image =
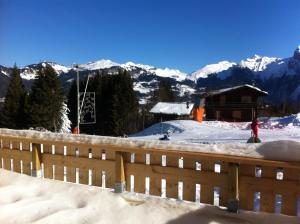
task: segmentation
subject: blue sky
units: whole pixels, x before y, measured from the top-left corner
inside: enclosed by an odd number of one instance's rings
[[[0,0],[0,65],[11,66],[16,62],[19,66],[47,60],[53,61],[63,64],[82,63],[102,59],[109,59],[119,63],[130,61],[162,67],[176,68],[186,72],[191,72],[207,64],[215,63],[221,60],[239,61],[255,54],[282,57],[289,57],[300,43],[300,0],[186,0],[182,1],[162,0],[133,0],[123,1],[111,0],[107,1],[75,0]]]

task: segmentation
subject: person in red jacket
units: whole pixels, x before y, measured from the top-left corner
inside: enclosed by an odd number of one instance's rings
[[[258,126],[259,124],[256,118],[254,119],[253,120],[251,126],[252,131],[255,138],[256,141],[258,138],[258,129],[259,127]]]

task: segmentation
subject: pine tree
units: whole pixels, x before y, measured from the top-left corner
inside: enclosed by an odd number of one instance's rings
[[[130,75],[125,71],[120,70],[116,75],[109,75],[101,73],[97,73],[94,77],[91,77],[87,89],[87,91],[95,92],[96,96],[96,116],[97,124],[81,124],[81,133],[97,134],[104,135],[123,136],[123,134],[130,134],[137,131],[138,125],[138,103],[137,98],[133,89],[133,82]],[[68,106],[70,110],[69,118],[70,118],[72,122],[76,119],[76,104],[76,86],[74,83],[70,90],[68,100]],[[81,82],[81,91],[84,91],[85,82]]]
[[[15,64],[12,71],[10,83],[8,87],[3,108],[2,110],[1,125],[3,127],[15,129],[19,129],[26,128],[27,125],[25,111],[27,107],[27,93],[23,84],[20,76],[20,72],[16,65]]]
[[[60,114],[60,120],[61,126],[59,132],[62,133],[70,133],[71,131],[71,122],[68,116],[69,112],[69,110],[66,103],[64,102],[61,109]]]
[[[68,117],[71,122],[71,130],[75,130],[74,129],[77,125],[77,87],[75,79],[72,83],[71,87],[70,87],[68,95],[67,106],[69,110]]]
[[[158,89],[153,91],[152,96],[151,96],[149,104],[151,108],[157,103],[160,102],[173,102],[175,101],[175,97],[172,91],[172,89],[170,83],[166,80],[161,80],[159,84]]]
[[[30,109],[30,115],[29,113],[30,121],[30,125],[33,127],[42,127],[48,130],[53,131],[58,131],[62,125],[60,117],[64,99],[63,92],[60,80],[58,78],[56,73],[50,65],[46,65],[46,67],[41,67],[38,72],[37,77],[33,83],[32,90],[29,97]]]
[[[170,84],[171,83],[165,80],[161,80],[163,81],[160,81],[159,86],[158,93],[159,91],[159,100],[162,102],[173,102],[175,101],[175,97],[172,91],[172,89]]]

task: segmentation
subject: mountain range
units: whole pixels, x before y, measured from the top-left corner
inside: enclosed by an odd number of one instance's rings
[[[30,88],[39,68],[48,64],[52,66],[60,78],[66,91],[68,90],[78,70],[81,78],[85,78],[89,74],[94,74],[98,71],[102,71],[105,74],[111,75],[117,73],[120,69],[124,69],[128,71],[132,77],[134,82],[134,89],[137,93],[141,104],[146,102],[153,90],[157,88],[160,80],[167,79],[170,83],[178,101],[190,100],[190,95],[200,89],[215,89],[228,87],[243,84],[252,84],[264,90],[269,92],[269,96],[265,98],[267,102],[277,104],[284,102],[300,102],[300,46],[298,46],[291,57],[285,58],[270,57],[255,55],[239,62],[222,61],[218,63],[207,65],[196,71],[189,74],[180,71],[176,69],[164,68],[158,68],[153,66],[129,62],[122,64],[117,63],[110,60],[101,60],[84,64],[80,64],[78,68],[71,66],[66,66],[52,62],[41,62],[36,64],[32,64],[21,68],[21,76],[26,87]],[[0,65],[0,97],[4,97],[10,78],[11,68]]]

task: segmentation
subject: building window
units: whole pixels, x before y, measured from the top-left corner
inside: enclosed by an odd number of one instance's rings
[[[232,115],[234,120],[241,120],[242,115],[241,117],[241,111],[233,111],[233,114]]]
[[[251,103],[252,101],[252,97],[250,96],[242,96],[241,98],[241,102],[244,103]]]

